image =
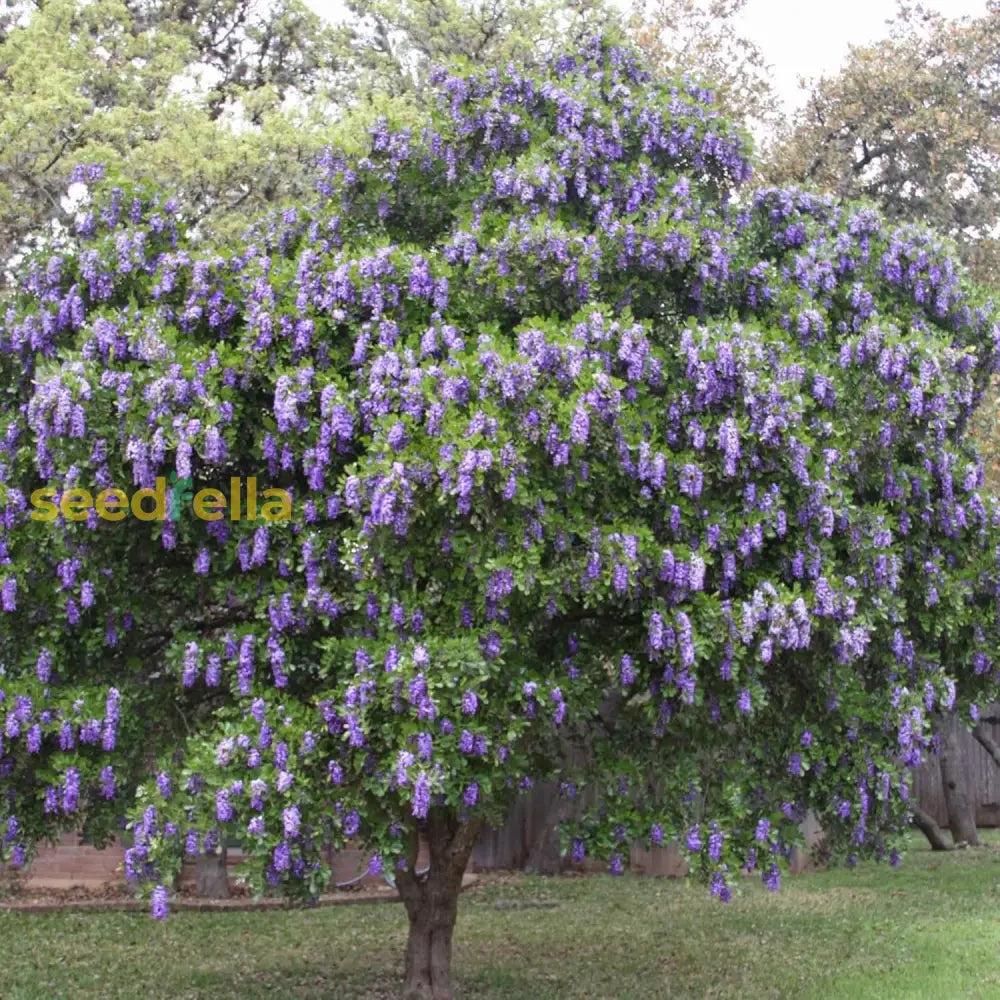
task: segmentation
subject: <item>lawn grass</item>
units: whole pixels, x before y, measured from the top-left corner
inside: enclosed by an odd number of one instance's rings
[[[935,1000],[1000,998],[1000,844],[940,856],[915,847],[898,870],[874,864],[786,878],[780,894],[766,893],[757,879],[746,879],[737,898],[727,906],[710,899],[702,888],[679,881],[627,876],[547,879],[520,876],[487,881],[463,894],[455,948],[455,972],[460,997],[538,1000],[660,1000],[664,998],[791,998],[808,1000]],[[395,996],[401,973],[407,920],[398,905],[355,906],[288,912],[177,913],[161,924],[140,913],[0,914],[0,996],[5,1000],[140,1000],[252,1000],[270,998],[361,1000]]]

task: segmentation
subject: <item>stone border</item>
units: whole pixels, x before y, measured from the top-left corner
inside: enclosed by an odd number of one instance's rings
[[[280,898],[213,900],[204,900],[179,898],[169,901],[170,912],[214,912],[276,910],[308,910],[321,907],[402,902],[398,892],[387,889],[364,892],[348,892],[322,895],[313,903],[304,904]],[[149,900],[124,899],[120,900],[68,900],[64,902],[0,902],[0,913],[32,913],[37,914],[71,912],[150,912]],[[462,892],[481,881],[478,875],[469,873],[462,878]]]

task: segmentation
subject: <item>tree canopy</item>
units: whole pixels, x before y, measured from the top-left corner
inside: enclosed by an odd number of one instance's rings
[[[630,49],[597,37],[540,67],[437,70],[422,122],[379,120],[359,156],[330,149],[321,160],[316,198],[263,219],[228,253],[198,251],[168,195],[78,170],[90,193],[66,246],[34,255],[0,314],[0,663],[3,856],[22,862],[40,837],[84,822],[99,838],[131,815],[130,877],[155,884],[154,913],[165,914],[171,866],[234,835],[243,840],[257,885],[310,896],[324,886],[323,846],[356,839],[372,852],[371,871],[394,871],[411,922],[405,987],[410,996],[450,997],[450,949],[458,886],[477,832],[535,780],[557,777],[567,797],[595,786],[598,806],[575,817],[566,849],[604,857],[620,872],[630,843],[679,840],[720,898],[728,900],[740,869],[758,870],[772,889],[806,808],[815,809],[836,851],[897,857],[913,766],[926,750],[932,713],[990,692],[996,676],[996,513],[982,490],[982,467],[964,431],[997,362],[1000,326],[937,236],[799,189],[750,190],[746,142],[701,86],[654,82]],[[418,837],[429,842],[430,870],[417,870]]]

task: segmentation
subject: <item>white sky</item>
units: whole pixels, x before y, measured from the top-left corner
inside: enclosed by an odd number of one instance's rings
[[[789,110],[804,102],[804,92],[798,88],[798,77],[810,78],[837,72],[846,56],[850,44],[864,44],[888,35],[886,23],[896,10],[896,0],[748,0],[747,6],[739,20],[743,33],[758,43],[771,66],[776,90]],[[987,0],[924,0],[923,6],[950,17],[985,14]],[[343,9],[340,0],[305,0],[320,15],[332,20],[340,19]],[[619,8],[628,9],[630,0],[612,0]]]
[[[803,103],[804,95],[797,85],[798,77],[816,77],[835,73],[844,61],[850,44],[863,44],[888,36],[886,22],[895,12],[896,0],[750,0],[739,21],[744,34],[759,44],[772,68],[775,88],[789,109]],[[950,17],[986,14],[986,0],[925,0],[924,7]]]

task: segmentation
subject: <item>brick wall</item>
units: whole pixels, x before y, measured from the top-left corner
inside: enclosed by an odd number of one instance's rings
[[[89,845],[81,845],[77,835],[69,833],[62,835],[54,845],[44,845],[40,847],[23,882],[28,888],[43,889],[64,889],[76,886],[97,887],[124,881],[123,849],[116,845],[104,850],[98,850]]]

